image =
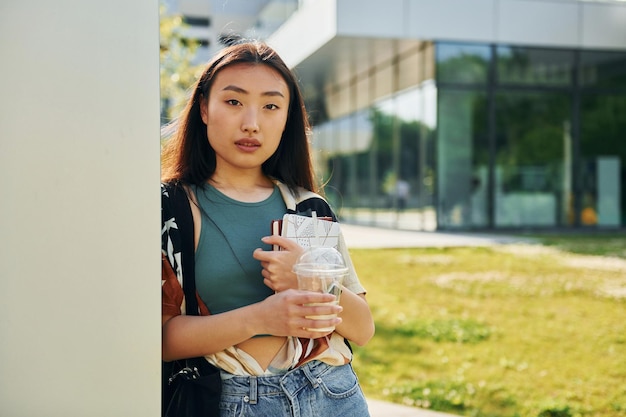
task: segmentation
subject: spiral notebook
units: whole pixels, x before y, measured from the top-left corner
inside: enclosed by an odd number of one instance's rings
[[[339,246],[341,230],[339,223],[331,221],[332,219],[324,217],[311,217],[293,214],[285,214],[282,220],[273,222],[272,227],[272,234],[279,234],[295,241],[304,248],[317,246],[332,247],[339,250]],[[274,247],[275,251],[279,248]]]

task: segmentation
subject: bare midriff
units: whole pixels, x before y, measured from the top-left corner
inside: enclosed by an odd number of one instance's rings
[[[266,370],[276,355],[283,346],[286,341],[286,337],[278,336],[266,336],[262,337],[258,337],[249,339],[235,346],[255,358],[261,369]]]

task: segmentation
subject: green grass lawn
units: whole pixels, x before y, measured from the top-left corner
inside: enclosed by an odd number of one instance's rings
[[[509,245],[486,248],[351,250],[352,256],[362,282],[367,289],[377,328],[375,338],[364,348],[355,347],[355,367],[367,397],[462,415],[481,417],[491,416],[506,417],[626,416],[626,236],[592,236],[540,237],[544,245]]]

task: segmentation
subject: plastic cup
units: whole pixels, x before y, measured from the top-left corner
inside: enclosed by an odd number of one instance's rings
[[[335,305],[339,303],[343,281],[348,271],[342,256],[336,249],[324,247],[315,247],[307,250],[302,254],[294,266],[294,271],[297,276],[299,289],[307,291],[322,293],[329,293],[335,295],[335,300],[327,303],[312,303],[306,305]],[[330,319],[336,317],[336,314],[324,315],[307,316],[307,318],[319,320]],[[322,328],[306,328],[310,331],[323,332],[334,331],[334,326]]]

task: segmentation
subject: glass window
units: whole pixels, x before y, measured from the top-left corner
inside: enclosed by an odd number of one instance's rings
[[[315,128],[314,144],[318,163],[328,184],[326,191],[344,219],[370,225],[423,230],[443,229],[500,228],[599,226],[626,226],[626,69],[626,52],[580,50],[444,42],[427,45],[420,53],[431,59],[405,55],[396,68],[389,62],[378,68],[363,68],[360,76],[342,90],[311,89],[311,96],[316,98],[313,113],[330,122]],[[495,111],[495,129],[490,132],[488,109]],[[488,77],[491,63],[496,69],[493,80]],[[572,115],[580,115],[580,119],[572,122]]]
[[[488,171],[489,163],[486,94],[479,92],[440,90],[438,102],[437,148],[438,222],[441,228],[459,228],[482,227],[488,225]]]
[[[486,84],[488,75],[488,65],[490,58],[490,48],[488,45],[470,44],[446,43],[438,43],[436,46],[436,75],[438,84],[444,82],[470,84]]]
[[[396,162],[395,173],[392,184],[388,184],[390,204],[396,214],[396,226],[403,229],[434,230],[436,226],[433,215],[434,211],[432,206],[433,188],[429,182],[433,167],[432,140],[432,126],[427,125],[427,108],[435,104],[428,101],[428,96],[424,88],[416,88],[400,92],[395,98],[395,117],[398,123],[397,130]]]
[[[567,95],[551,93],[531,93],[503,92],[496,95],[496,156],[494,178],[495,225],[511,227],[536,226],[554,226],[567,224],[571,215],[571,197],[572,185],[570,180],[572,147],[569,116],[570,112],[570,104]]]
[[[372,214],[372,223],[380,226],[419,230],[435,230],[436,222],[433,207],[433,188],[432,184],[433,168],[433,126],[423,122],[429,114],[425,109],[433,105],[422,89],[410,89],[376,103],[370,110],[367,121],[371,131],[371,139],[367,153],[358,154],[359,173],[360,181],[368,181],[360,184],[359,188],[364,195],[369,190],[367,205],[375,210]],[[365,204],[365,199],[360,200]]]
[[[613,226],[626,225],[626,195],[623,191],[626,183],[626,141],[624,137],[626,130],[626,96],[584,95],[582,99],[581,112],[581,165],[578,170],[581,184],[580,224],[587,226]]]
[[[376,208],[384,209],[382,213],[377,213],[378,222],[383,223],[387,226],[391,226],[391,219],[387,213],[391,207],[388,197],[392,176],[394,175],[394,130],[397,122],[394,117],[392,99],[387,99],[377,103],[371,108],[370,119],[372,124],[373,134],[373,147],[375,151],[372,162],[378,175],[377,182],[378,191]]]
[[[574,52],[569,50],[559,50],[506,46],[497,46],[497,78],[499,83],[508,84],[567,86],[571,84],[574,61]]]
[[[622,52],[590,51],[583,51],[580,56],[581,62],[581,85],[586,86],[590,86],[612,88],[626,88],[626,53]]]

